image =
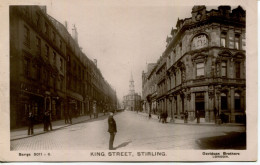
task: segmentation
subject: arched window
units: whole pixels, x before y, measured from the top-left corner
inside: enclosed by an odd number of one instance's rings
[[[221,93],[221,110],[228,110],[228,105],[227,98],[227,94],[225,93]]]
[[[206,47],[208,46],[208,38],[206,34],[198,34],[200,35],[196,35],[192,40],[191,45],[191,50],[194,50]]]

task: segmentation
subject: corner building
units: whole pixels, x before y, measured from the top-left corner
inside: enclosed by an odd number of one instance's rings
[[[227,117],[227,122],[244,122],[246,109],[246,54],[245,47],[246,43],[245,38],[245,27],[246,13],[244,9],[239,6],[231,10],[231,6],[219,6],[217,10],[214,9],[207,11],[205,6],[194,6],[191,13],[192,17],[178,20],[176,25],[176,29],[172,29],[170,37],[167,37],[167,46],[163,54],[166,59],[166,72],[165,77],[159,78],[158,89],[164,88],[164,81],[167,81],[167,91],[165,95],[158,92],[159,100],[159,107],[163,108],[163,111],[167,111],[170,118],[181,118],[187,109],[191,120],[195,119],[195,113],[198,109],[201,118],[208,122],[213,122],[215,119],[215,114],[219,114],[224,113]],[[162,61],[162,67],[157,67],[163,70],[164,65]],[[157,69],[157,73],[162,72]]]

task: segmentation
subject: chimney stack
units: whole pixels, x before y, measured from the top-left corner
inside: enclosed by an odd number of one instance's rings
[[[94,61],[95,66],[97,66],[97,59],[92,60]]]
[[[66,20],[64,24],[66,29],[68,30],[68,24]]]

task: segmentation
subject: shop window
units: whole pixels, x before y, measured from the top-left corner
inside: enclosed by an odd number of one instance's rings
[[[235,110],[239,111],[240,109],[241,111],[241,99],[240,94],[236,92],[235,95]]]
[[[226,61],[222,61],[221,66],[221,73],[222,77],[227,77],[227,62]]]
[[[204,76],[205,72],[204,74],[204,62],[199,62],[201,63],[197,63],[196,66],[196,73],[197,77]]]
[[[226,39],[227,33],[226,32],[222,32],[221,35],[221,45],[222,47],[226,47]]]
[[[228,110],[228,106],[227,95],[226,93],[221,93],[221,110]]]

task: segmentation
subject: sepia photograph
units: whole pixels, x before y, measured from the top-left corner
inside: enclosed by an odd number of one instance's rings
[[[125,1],[125,4],[116,0],[104,1],[69,1],[63,0],[51,1],[7,4],[8,40],[8,77],[8,110],[5,110],[9,119],[7,125],[7,148],[17,161],[36,161],[40,160],[61,161],[194,161],[202,160],[213,161],[257,161],[257,99],[252,97],[257,88],[256,84],[248,86],[257,75],[251,71],[255,63],[248,60],[257,59],[257,48],[248,50],[249,44],[257,38],[248,27],[248,22],[254,3],[235,1],[228,3],[201,1],[201,3],[186,3],[170,0],[160,2],[142,0],[140,4],[135,1]],[[12,160],[6,153],[4,160]],[[256,152],[249,157],[249,151]]]

